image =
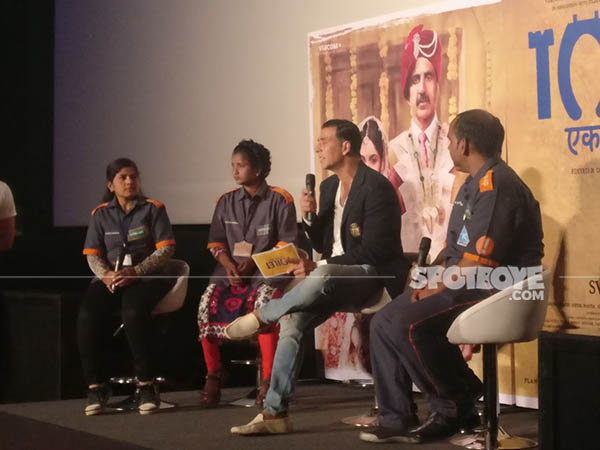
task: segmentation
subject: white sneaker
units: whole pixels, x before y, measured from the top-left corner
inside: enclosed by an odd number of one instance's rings
[[[158,386],[155,382],[151,384],[141,385],[137,387],[138,403],[138,408],[139,414],[144,415],[150,414],[156,412],[160,407],[160,396]]]
[[[93,389],[89,389],[87,394],[88,398],[86,406],[84,411],[86,416],[90,416],[100,414],[105,410],[107,402],[110,397],[111,393],[110,386],[103,384]]]
[[[284,417],[265,420],[263,414],[259,413],[252,421],[245,425],[231,427],[231,433],[235,435],[253,435],[276,434],[281,434],[293,432],[293,428],[288,416]]]

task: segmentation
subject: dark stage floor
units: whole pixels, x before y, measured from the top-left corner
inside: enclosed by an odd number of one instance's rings
[[[358,440],[359,429],[340,423],[341,418],[367,412],[372,405],[372,390],[338,384],[307,384],[298,386],[296,399],[290,412],[296,432],[287,435],[254,437],[234,437],[229,433],[230,426],[246,423],[258,413],[257,409],[230,406],[226,403],[247,394],[248,388],[233,388],[224,390],[221,407],[211,410],[203,410],[198,407],[199,393],[195,391],[164,393],[162,399],[178,404],[176,408],[168,409],[156,414],[144,416],[134,413],[124,413],[87,417],[83,413],[84,400],[71,400],[0,405],[0,449],[21,450],[88,450],[105,449],[118,450],[151,449],[171,450],[184,449],[228,450],[303,449],[327,450],[357,448],[418,448],[424,450],[440,450],[460,448],[445,441],[416,446],[407,444],[368,444]],[[527,437],[535,437],[537,433],[537,411],[513,408],[506,408],[500,421],[509,432]],[[423,401],[419,396],[420,415],[425,416],[427,411]]]

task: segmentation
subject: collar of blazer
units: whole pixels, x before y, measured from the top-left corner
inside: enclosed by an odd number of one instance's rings
[[[347,219],[349,214],[361,192],[361,187],[364,182],[368,168],[363,162],[360,162],[356,173],[353,179],[349,194],[345,204],[342,219],[342,229],[344,229],[344,225]],[[339,185],[339,179],[338,181],[338,187]]]

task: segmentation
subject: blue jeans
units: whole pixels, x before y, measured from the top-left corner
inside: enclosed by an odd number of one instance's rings
[[[280,414],[286,413],[289,401],[294,391],[296,380],[300,370],[304,352],[304,337],[307,332],[311,332],[335,312],[340,311],[355,312],[360,311],[373,296],[383,285],[382,280],[377,275],[373,267],[368,265],[341,265],[327,264],[318,267],[305,279],[280,299],[272,301],[257,310],[260,318],[264,323],[275,323],[280,319],[280,334],[274,361],[270,388],[265,399],[264,408],[267,413]]]

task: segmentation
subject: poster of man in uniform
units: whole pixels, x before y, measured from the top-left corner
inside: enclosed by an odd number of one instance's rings
[[[575,329],[584,334],[600,334],[600,244],[584,235],[594,236],[600,213],[600,206],[590,200],[600,186],[600,85],[593,79],[600,60],[600,2],[596,0],[575,1],[565,0],[485,0],[442,2],[309,34],[311,135],[316,137],[321,124],[330,118],[345,118],[357,124],[363,137],[361,156],[366,165],[384,174],[396,188],[402,213],[402,244],[405,252],[416,253],[422,236],[431,237],[431,261],[445,246],[446,229],[455,194],[467,176],[455,171],[448,152],[448,125],[458,112],[473,108],[484,108],[501,118],[507,132],[502,157],[523,177],[541,203],[545,235],[545,265],[554,271],[553,288],[546,297],[549,305],[545,329],[566,332]],[[368,318],[339,312],[316,330],[316,342],[326,361],[326,376],[336,379],[368,378]],[[507,346],[499,355],[502,401],[534,407],[537,403],[537,360],[535,343]],[[329,176],[315,164],[318,183]]]

